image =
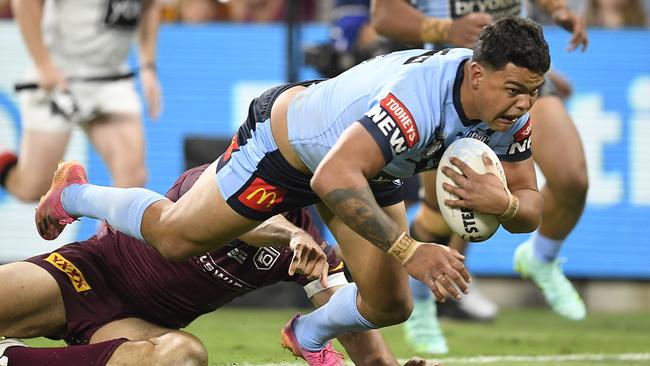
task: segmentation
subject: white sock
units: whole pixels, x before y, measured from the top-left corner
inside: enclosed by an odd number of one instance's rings
[[[66,213],[72,216],[83,216],[107,221],[109,225],[126,234],[139,240],[143,240],[141,233],[141,224],[145,209],[150,205],[159,200],[166,199],[162,195],[144,188],[120,188],[100,186],[89,184],[72,184],[64,189],[61,198],[61,202]]]
[[[304,316],[299,317],[294,323],[294,333],[298,341],[303,348],[312,352],[318,351],[324,348],[327,342],[343,332],[353,332],[364,331],[379,328],[363,317],[359,312],[356,305],[357,288],[355,283],[349,283],[336,291],[327,304]]]
[[[552,239],[544,236],[537,231],[535,231],[531,239],[533,250],[534,257],[541,262],[550,263],[556,259],[564,241]]]

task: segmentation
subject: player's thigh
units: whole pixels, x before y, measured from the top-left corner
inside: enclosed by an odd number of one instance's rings
[[[436,170],[431,170],[429,171],[425,171],[418,174],[420,180],[421,190],[420,194],[422,199],[426,204],[435,209],[439,211],[438,204],[436,194]]]
[[[207,363],[207,351],[201,341],[191,334],[183,331],[166,328],[139,318],[126,318],[106,324],[95,332],[89,343],[93,344],[119,338],[126,338],[132,341],[123,344],[116,350],[109,361],[108,365],[136,364],[141,365],[172,365],[177,364],[200,365]]]
[[[99,328],[92,336],[89,343],[93,344],[102,342],[113,339],[122,338],[126,338],[130,340],[146,340],[152,338],[158,337],[169,332],[180,332],[139,318],[131,317],[110,322]]]
[[[58,284],[49,272],[33,263],[25,262],[16,262],[0,266],[0,327],[0,335],[10,337],[27,338],[58,334],[66,327],[66,318],[64,304]]]
[[[557,96],[546,96],[540,98],[533,106],[530,112],[533,123],[533,138],[532,151],[533,157],[545,176],[550,186],[584,185],[586,186],[587,170],[583,146],[577,130],[563,103]]]
[[[18,189],[25,192],[33,192],[39,196],[45,193],[51,184],[51,180],[59,162],[63,159],[70,136],[70,131],[46,131],[34,129],[25,129],[22,135],[19,159],[16,167],[16,171],[19,175],[20,185]]]
[[[257,226],[262,221],[254,221],[239,214],[228,205],[221,194],[216,177],[216,160],[201,175],[193,186],[175,203],[165,206],[160,216],[160,223],[155,227],[158,231],[154,236],[161,238],[167,237],[194,244],[209,250],[226,244]]]
[[[408,275],[401,265],[392,257],[375,246],[352,230],[336,216],[323,203],[317,206],[322,218],[336,239],[341,250],[346,264],[350,270],[364,302],[380,311],[389,311],[396,308],[409,307],[410,301],[410,292],[408,284]],[[407,231],[407,225],[404,205],[401,203],[384,208],[391,218],[396,221],[402,230]]]
[[[105,161],[112,175],[116,186],[139,186],[144,184],[146,179],[145,158],[145,140],[143,127],[139,115],[132,113],[113,113],[101,115],[94,120],[85,124],[84,128],[97,151]]]

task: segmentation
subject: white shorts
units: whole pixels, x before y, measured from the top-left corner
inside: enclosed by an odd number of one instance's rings
[[[79,119],[72,121],[53,111],[50,93],[40,89],[32,90],[24,90],[20,92],[19,97],[22,126],[25,129],[52,132],[63,132],[70,131],[77,123],[82,124],[90,121],[100,114],[135,114],[140,115],[141,109],[139,98],[135,89],[134,78],[105,82],[75,82],[69,84],[70,91],[81,112]]]

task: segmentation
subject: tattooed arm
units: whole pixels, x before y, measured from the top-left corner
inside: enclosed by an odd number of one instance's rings
[[[377,247],[386,252],[403,232],[395,222],[381,209],[373,195],[367,179],[375,175],[383,168],[386,163],[378,145],[364,128],[358,122],[347,129],[316,170],[311,182],[312,189],[320,196],[324,203],[352,229]]]
[[[311,182],[312,188],[336,216],[355,232],[383,251],[392,254],[404,266],[408,273],[424,282],[431,287],[437,300],[443,300],[448,292],[453,297],[460,298],[460,293],[453,285],[457,285],[461,291],[466,291],[470,277],[461,261],[463,257],[455,251],[450,251],[448,247],[433,244],[416,242],[379,206],[370,189],[367,179],[377,174],[386,163],[377,143],[361,124],[356,123],[347,129],[316,170]],[[399,215],[405,215],[402,209]],[[401,250],[402,244],[406,251]],[[345,243],[338,243],[342,245],[349,245]]]

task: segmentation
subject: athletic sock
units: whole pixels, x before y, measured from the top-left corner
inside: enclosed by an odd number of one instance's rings
[[[61,202],[65,211],[71,216],[76,217],[83,216],[107,221],[114,228],[139,240],[144,240],[141,233],[141,224],[145,209],[155,202],[166,198],[155,192],[142,188],[119,188],[99,186],[88,184],[73,184],[64,189],[61,198]]]
[[[371,323],[360,314],[356,305],[357,287],[355,283],[349,283],[335,292],[326,304],[306,315],[299,317],[294,323],[294,333],[301,346],[308,351],[315,352],[324,348],[327,342],[343,332],[356,332],[380,328]]]
[[[563,243],[563,240],[557,240],[549,238],[541,234],[536,230],[532,235],[531,240],[533,248],[533,251],[535,258],[542,262],[549,263],[553,262],[557,257]]]
[[[6,357],[10,366],[32,366],[36,365],[59,366],[105,366],[116,349],[122,344],[128,340],[124,338],[120,338],[95,344],[50,348],[37,348],[14,346],[6,349],[3,357]]]

